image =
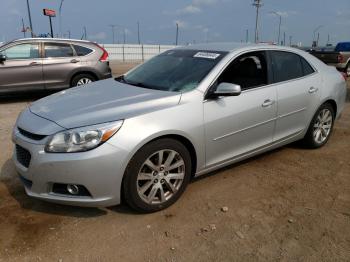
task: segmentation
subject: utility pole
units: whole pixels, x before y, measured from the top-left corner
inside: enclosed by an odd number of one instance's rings
[[[248,43],[249,39],[249,31],[250,30],[246,29],[246,43]]]
[[[319,43],[320,33],[318,32],[316,44],[317,47]]]
[[[67,30],[68,34],[68,38],[71,39],[71,31],[69,30]]]
[[[176,24],[176,40],[175,44],[177,47],[178,43],[179,29],[179,26],[177,22]]]
[[[59,8],[59,29],[60,37],[62,37],[62,7],[64,0],[61,0]]]
[[[283,41],[285,47],[286,44],[286,35],[284,31],[284,40]]]
[[[258,43],[259,41],[259,9],[260,9],[262,5],[261,0],[254,0],[253,6],[256,7],[256,14],[255,31],[255,43]]]
[[[269,12],[278,16],[279,16],[279,22],[278,37],[278,45],[280,45],[280,38],[281,28],[282,18],[281,14],[277,13],[279,12],[271,11],[273,12]]]
[[[137,24],[137,28],[138,42],[139,46],[141,44],[140,35],[140,24],[138,20]]]
[[[292,36],[290,34],[289,39],[289,46],[292,46]]]
[[[125,46],[126,42],[126,28],[123,28],[123,43]]]
[[[27,5],[28,15],[30,27],[31,33],[31,37],[33,38],[34,36],[32,22],[31,17],[31,13],[29,4],[29,0],[27,0]]]
[[[112,25],[114,24],[108,26],[110,26],[112,30],[112,40],[113,42],[111,43],[115,44],[115,27],[118,25]]]
[[[24,35],[24,38],[26,38],[26,30],[23,18],[22,19],[22,31]]]

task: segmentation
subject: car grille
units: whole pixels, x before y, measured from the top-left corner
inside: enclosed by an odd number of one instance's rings
[[[31,155],[29,151],[18,145],[16,145],[16,155],[18,162],[24,166],[24,167],[28,168],[31,160]]]
[[[38,141],[43,139],[47,136],[44,135],[40,135],[29,132],[21,128],[17,127],[20,134],[32,140],[34,140]]]

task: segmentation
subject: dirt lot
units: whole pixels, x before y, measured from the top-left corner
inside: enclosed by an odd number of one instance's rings
[[[36,95],[26,95],[19,98],[0,99],[0,261],[350,261],[350,107],[348,103],[342,117],[336,124],[334,132],[328,144],[320,150],[307,150],[291,145],[227,168],[192,182],[183,196],[175,205],[162,212],[146,215],[136,214],[124,205],[103,209],[69,207],[41,202],[27,197],[18,179],[13,165],[10,159],[13,147],[10,141],[11,129],[19,112],[31,101],[40,98]],[[119,73],[131,65],[118,67]],[[228,212],[220,211],[222,207],[228,207]]]

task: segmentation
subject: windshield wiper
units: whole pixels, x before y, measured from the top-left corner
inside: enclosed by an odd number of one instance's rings
[[[123,74],[122,76],[120,76],[114,79],[116,80],[116,81],[130,85],[136,86],[138,87],[150,89],[155,89],[151,87],[140,82],[131,82],[126,80]]]

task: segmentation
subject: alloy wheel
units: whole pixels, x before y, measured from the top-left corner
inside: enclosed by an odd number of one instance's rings
[[[313,136],[316,143],[321,144],[327,139],[331,131],[333,120],[332,112],[328,109],[325,108],[320,111],[313,127]]]
[[[143,201],[148,204],[161,204],[167,201],[174,196],[181,186],[185,177],[185,162],[179,153],[173,150],[167,149],[157,151],[157,152],[148,157],[146,161],[142,165],[137,177],[137,190],[138,194]]]
[[[85,85],[93,82],[92,81],[92,80],[88,78],[82,78],[77,82],[77,86]]]

